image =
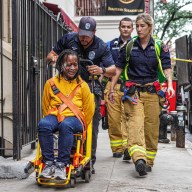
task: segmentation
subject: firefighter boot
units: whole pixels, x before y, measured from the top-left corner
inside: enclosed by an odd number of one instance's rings
[[[131,160],[131,157],[128,151],[128,149],[125,149],[123,159],[125,161]]]
[[[146,172],[152,172],[152,167],[148,165],[146,167]]]
[[[118,152],[114,152],[113,155],[114,158],[121,158],[122,157],[122,153]]]
[[[138,172],[140,176],[142,176],[147,175],[146,168],[146,162],[142,159],[140,159],[136,161],[135,166],[136,171]]]

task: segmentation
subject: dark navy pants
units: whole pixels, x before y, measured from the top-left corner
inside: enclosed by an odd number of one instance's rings
[[[93,165],[96,161],[96,155],[97,143],[99,128],[99,123],[101,119],[100,109],[101,97],[96,95],[95,96],[95,102],[96,106],[95,113],[94,113],[92,125],[93,125],[92,134],[92,163]]]
[[[48,115],[40,120],[38,127],[38,135],[42,152],[43,157],[45,161],[54,161],[54,145],[53,134],[55,131],[59,131],[58,148],[58,157],[57,161],[59,162],[63,162],[64,164],[68,164],[70,159],[71,147],[72,149],[74,138],[74,134],[78,132],[82,132],[83,128],[82,125],[79,120],[75,117],[67,117],[60,123],[58,123],[57,117],[52,115]]]

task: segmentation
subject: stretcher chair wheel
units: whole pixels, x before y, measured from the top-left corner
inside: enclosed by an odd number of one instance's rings
[[[38,186],[41,187],[43,185],[39,183],[38,180],[39,172],[37,172],[35,173],[36,177],[36,181]]]
[[[85,170],[85,183],[89,183],[90,181],[91,174],[90,170]]]
[[[70,181],[70,187],[73,188],[74,188],[76,183],[76,179],[75,178],[71,178]]]
[[[36,177],[36,181],[38,181],[38,177],[39,173],[37,172],[35,173]]]

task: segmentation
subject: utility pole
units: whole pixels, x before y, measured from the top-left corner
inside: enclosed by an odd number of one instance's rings
[[[149,4],[150,10],[149,8],[150,13],[149,13],[154,19],[154,0],[149,0]]]
[[[153,18],[154,16],[154,0],[145,0],[145,13],[147,13],[151,15]]]

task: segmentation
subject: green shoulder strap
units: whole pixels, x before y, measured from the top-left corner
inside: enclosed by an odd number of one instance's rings
[[[161,83],[165,82],[166,78],[164,72],[163,73],[162,63],[160,57],[161,49],[162,45],[162,41],[158,38],[159,37],[153,36],[153,38],[155,42],[155,46],[156,56],[158,60],[158,79],[160,83]]]
[[[136,35],[135,37],[134,37],[127,43],[126,48],[126,64],[125,69],[124,69],[122,74],[121,75],[121,79],[125,81],[129,80],[128,79],[128,72],[127,74],[128,70],[129,62],[130,55],[134,42],[137,37]]]

